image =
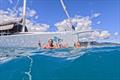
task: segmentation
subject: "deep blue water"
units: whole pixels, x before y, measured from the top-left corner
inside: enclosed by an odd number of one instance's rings
[[[69,49],[59,49],[47,50],[32,48],[0,48],[0,80],[120,80],[120,47],[118,46],[113,46],[109,47],[101,47],[97,48],[81,49],[67,48]],[[2,58],[5,57],[4,59]]]

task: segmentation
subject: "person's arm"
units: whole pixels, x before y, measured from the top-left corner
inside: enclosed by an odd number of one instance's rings
[[[68,48],[68,44],[66,42],[64,45],[64,48]]]
[[[47,45],[43,45],[42,48],[47,48]]]
[[[40,42],[38,43],[39,47],[42,47]]]

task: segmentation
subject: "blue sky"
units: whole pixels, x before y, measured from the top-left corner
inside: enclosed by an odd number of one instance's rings
[[[94,14],[95,13],[100,13],[100,16],[91,20],[93,21],[92,28],[99,29],[107,30],[112,34],[116,32],[119,32],[120,34],[120,0],[64,0],[64,2],[71,17],[74,17],[75,15],[86,16],[90,16]],[[67,18],[60,3],[60,0],[27,0],[27,7],[31,8],[32,9],[36,10],[38,17],[38,19],[36,21],[40,23],[45,23],[50,25],[50,27],[49,31],[56,31],[56,29],[54,25],[57,22],[61,21],[66,18]],[[15,4],[16,0],[0,0],[0,9],[7,9],[9,7],[11,8],[15,6]],[[22,0],[19,0],[19,2],[18,6],[21,6],[22,4]],[[98,20],[100,23],[101,24],[97,24]],[[10,4],[10,2],[11,1],[14,3]]]

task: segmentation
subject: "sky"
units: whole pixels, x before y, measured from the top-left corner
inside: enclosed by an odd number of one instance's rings
[[[108,32],[112,35],[115,35],[110,39],[116,38],[115,36],[118,36],[116,37],[120,36],[120,0],[63,0],[68,12],[72,18],[76,16],[90,16],[88,17],[96,16],[96,18],[92,18],[92,25],[91,25],[93,29],[100,29],[110,31]],[[67,19],[67,16],[66,16],[64,11],[61,5],[60,0],[27,0],[27,6],[28,10],[32,10],[29,15],[33,23],[41,23],[48,24],[50,27],[48,31],[56,31],[56,27],[53,25],[56,23],[65,20],[63,19]],[[8,10],[8,8],[14,8],[16,5],[17,0],[4,0],[0,0],[0,10]],[[19,7],[23,6],[22,5],[22,1],[24,0],[18,0],[19,1],[17,6],[16,9],[20,9]],[[34,19],[32,18],[33,16],[34,18]],[[118,39],[119,41],[119,38]]]

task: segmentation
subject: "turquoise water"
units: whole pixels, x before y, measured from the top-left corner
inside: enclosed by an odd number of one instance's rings
[[[109,47],[105,47],[84,49],[76,49],[72,48],[62,49],[56,49],[48,50],[33,48],[0,48],[0,80],[120,80],[120,47],[118,46],[113,46]]]

